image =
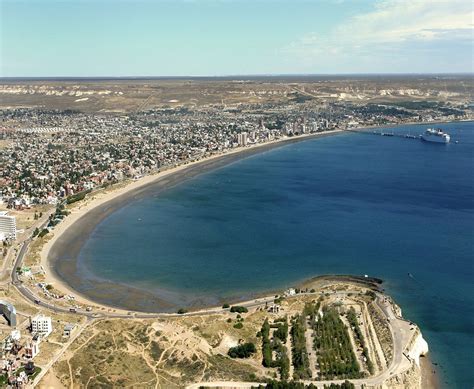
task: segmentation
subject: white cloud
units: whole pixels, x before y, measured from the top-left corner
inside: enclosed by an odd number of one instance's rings
[[[466,55],[472,58],[473,26],[474,14],[472,1],[466,0],[383,0],[375,3],[374,9],[369,12],[356,15],[324,34],[309,33],[285,48],[284,52],[301,57],[306,64],[326,62],[350,57],[365,56],[369,57],[391,53],[391,55],[400,54],[405,50],[415,47],[419,50],[425,46],[433,50],[434,45],[439,44],[440,51],[450,43],[464,42],[472,48]]]

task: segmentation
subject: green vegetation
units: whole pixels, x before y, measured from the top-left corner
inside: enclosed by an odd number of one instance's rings
[[[369,297],[373,300],[376,298],[376,293],[374,291],[368,290],[367,290],[365,294],[365,295]]]
[[[262,349],[263,359],[262,363],[264,367],[273,367],[272,364],[272,348],[270,342],[269,336],[270,330],[270,326],[268,322],[268,319],[265,319],[260,332],[262,337]]]
[[[310,320],[313,321],[314,321],[320,309],[321,302],[321,298],[315,305],[314,300],[313,303],[306,303],[303,311],[303,315],[306,317],[309,316]]]
[[[288,326],[287,322],[270,325],[267,318],[263,323],[260,335],[262,338],[262,350],[263,358],[262,363],[264,367],[279,367],[280,379],[288,379],[289,377],[290,362],[288,357],[286,348],[282,342],[282,338],[287,339],[288,333]],[[278,328],[274,333],[273,341],[270,341],[270,328]],[[272,354],[275,349],[277,357],[275,361],[272,358]],[[278,337],[274,334],[279,333]]]
[[[224,303],[222,307],[224,309],[226,309],[230,307],[231,306],[227,303]]]
[[[288,324],[286,320],[282,323],[278,323],[271,326],[276,329],[273,335],[276,338],[280,339],[282,343],[286,343],[288,335]]]
[[[45,235],[49,233],[49,230],[46,228],[42,230],[38,235],[39,238],[41,238],[45,236]]]
[[[86,191],[79,192],[70,196],[68,196],[66,200],[67,204],[71,204],[78,201],[83,200],[87,194],[91,192],[91,190],[84,190]]]
[[[230,308],[230,312],[235,313],[247,313],[248,311],[249,310],[245,307],[241,306],[233,306]]]
[[[245,343],[234,347],[230,348],[228,352],[228,355],[232,358],[247,358],[254,354],[256,352],[256,348],[254,344],[252,343]]]
[[[33,373],[29,374],[28,376],[30,380],[34,380],[38,375],[41,371],[41,368],[37,366],[35,366]]]
[[[291,337],[292,341],[292,360],[294,368],[293,379],[306,379],[311,378],[312,375],[309,366],[309,361],[308,354],[306,348],[306,344],[305,331],[306,329],[305,316],[300,315],[296,315],[292,321]]]
[[[358,378],[362,377],[359,365],[354,354],[347,329],[341,320],[337,311],[332,306],[331,308],[325,307],[323,310],[323,316],[313,323],[314,334],[315,338],[314,342],[314,346],[318,356],[317,359],[321,379],[348,378]]]
[[[276,296],[274,300],[274,304],[281,304],[284,299],[285,299],[284,296]]]
[[[353,328],[355,334],[356,340],[363,349],[363,355],[365,358],[368,370],[369,370],[370,374],[374,374],[374,365],[370,359],[368,349],[366,346],[364,338],[358,322],[356,313],[353,307],[351,307],[347,314],[347,318],[351,327]]]
[[[157,342],[153,340],[150,344],[150,353],[151,357],[155,360],[159,360],[160,357],[163,351],[158,342]]]
[[[188,312],[186,309],[182,308],[181,308],[176,312],[179,314],[184,314]]]
[[[242,322],[238,322],[232,326],[234,327],[232,328],[241,329],[243,328],[243,324]]]

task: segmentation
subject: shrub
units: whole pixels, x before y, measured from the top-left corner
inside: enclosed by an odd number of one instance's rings
[[[48,235],[49,230],[46,228],[42,230],[38,235],[39,239],[40,238],[44,237],[47,233]]]
[[[233,306],[230,308],[230,312],[235,313],[247,313],[248,311],[249,310],[245,307],[241,306]]]
[[[71,204],[73,203],[84,199],[86,195],[87,194],[91,192],[91,190],[84,190],[86,191],[79,192],[75,194],[68,197],[67,198],[66,200],[67,204]]]
[[[256,348],[254,344],[252,343],[244,343],[244,344],[233,347],[229,349],[228,354],[231,358],[247,358],[254,354],[256,352]]]

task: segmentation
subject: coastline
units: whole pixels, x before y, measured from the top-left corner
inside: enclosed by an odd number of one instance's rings
[[[76,289],[80,280],[65,280],[61,273],[67,273],[71,274],[77,270],[77,256],[83,243],[99,223],[109,215],[129,202],[146,196],[149,189],[153,188],[155,193],[164,191],[187,180],[204,173],[230,164],[244,158],[292,143],[344,133],[346,130],[332,130],[325,132],[301,135],[297,137],[285,138],[220,153],[153,174],[145,176],[122,187],[113,189],[109,192],[92,193],[78,204],[64,220],[56,226],[52,232],[52,237],[43,246],[40,253],[40,263],[45,273],[45,282],[51,284],[62,293],[75,296],[75,301],[85,305],[98,307],[102,310],[111,310],[115,312],[126,312],[134,310],[125,308],[119,304],[111,304],[99,301]],[[105,296],[114,297],[114,287],[126,288],[131,303],[130,308],[139,306],[144,299],[157,305],[158,311],[169,310],[173,305],[167,304],[165,300],[143,290],[124,285],[119,285],[111,282],[96,280],[95,286],[101,293],[96,293],[97,298]],[[65,252],[69,254],[67,258],[63,257]],[[135,309],[141,312],[145,310]]]
[[[198,175],[230,164],[244,158],[285,145],[321,137],[344,133],[347,130],[335,130],[326,132],[302,135],[297,137],[284,138],[244,148],[239,148],[226,152],[217,154],[144,177],[108,192],[91,193],[74,208],[69,216],[54,229],[48,242],[43,245],[40,255],[42,266],[45,272],[46,282],[51,284],[62,293],[74,296],[79,303],[115,312],[171,312],[183,302],[178,294],[171,291],[157,289],[154,294],[145,289],[96,278],[84,288],[81,278],[72,276],[77,270],[77,257],[82,246],[97,225],[110,214],[130,202],[149,195],[152,190],[155,195]],[[218,305],[223,301],[217,300],[200,300],[197,305],[186,306],[193,310]],[[241,296],[235,296],[235,300],[227,299],[226,303],[246,300],[264,295],[268,290]],[[396,127],[408,125],[428,125],[433,123],[407,123],[387,125],[387,127]],[[380,128],[380,126],[367,126],[351,129],[355,131],[370,128]],[[118,294],[127,295],[127,304],[117,298]],[[64,252],[68,252],[68,258],[64,257]],[[115,293],[118,287],[121,293]],[[94,289],[95,293],[90,292]],[[173,301],[170,305],[169,300]]]
[[[440,389],[441,387],[440,381],[440,377],[437,370],[432,362],[429,353],[428,355],[420,358],[421,383],[421,388]]]

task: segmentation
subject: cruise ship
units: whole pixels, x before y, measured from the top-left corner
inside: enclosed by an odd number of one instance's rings
[[[427,129],[425,133],[421,135],[421,139],[428,142],[443,143],[445,144],[450,142],[450,135],[446,133],[445,133],[440,129]]]

